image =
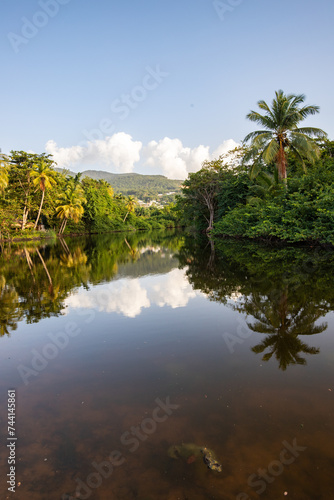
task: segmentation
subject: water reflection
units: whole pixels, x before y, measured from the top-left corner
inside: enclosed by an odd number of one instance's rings
[[[189,300],[197,296],[185,276],[185,272],[178,269],[174,269],[167,274],[160,276],[156,279],[153,277],[146,279],[130,278],[114,281],[88,291],[81,290],[69,297],[65,302],[65,306],[71,309],[93,309],[102,312],[110,313],[115,312],[130,318],[134,318],[141,314],[142,310],[150,307],[154,305],[161,307],[170,306],[172,309],[186,306]]]
[[[292,295],[287,285],[284,290],[274,293],[273,296],[264,296],[259,293],[254,293],[251,297],[247,297],[241,310],[254,317],[256,321],[252,323],[247,322],[248,327],[253,331],[266,335],[266,338],[259,344],[253,347],[252,351],[257,354],[261,354],[268,350],[261,359],[268,362],[274,354],[281,369],[285,371],[289,364],[306,364],[306,359],[300,354],[319,354],[319,349],[309,346],[298,337],[300,335],[312,335],[320,333],[327,329],[327,323],[323,323],[317,326],[314,323],[322,316],[324,312],[321,307],[317,307],[314,303],[301,304],[292,300]]]
[[[0,336],[9,335],[11,330],[17,330],[17,322],[21,319],[20,314],[19,307],[19,297],[17,293],[13,287],[6,284],[6,278],[2,275],[0,278]]]
[[[126,236],[113,234],[85,239],[59,239],[55,245],[40,247],[32,244],[5,250],[0,256],[0,294],[1,300],[0,307],[1,335],[8,335],[17,328],[17,322],[23,319],[28,323],[36,323],[43,319],[64,314],[66,307],[70,305],[74,307],[79,306],[95,307],[99,310],[123,312],[126,316],[135,317],[143,307],[149,307],[150,303],[139,283],[134,279],[142,276],[169,272],[177,266],[177,260],[173,259],[173,255],[183,243],[183,238],[179,236],[172,237],[171,231],[167,233],[156,233],[152,235],[134,233]],[[94,289],[93,285],[111,282],[122,277],[129,277],[135,280],[107,290],[109,295],[107,302],[103,295],[103,291]],[[155,290],[161,301],[166,291]],[[83,291],[91,290],[89,296],[85,297]],[[167,289],[173,287],[172,281]]]
[[[263,362],[275,358],[283,371],[291,364],[306,364],[306,356],[318,354],[320,348],[310,345],[299,337],[315,335],[325,331],[328,325],[320,320],[333,308],[334,293],[330,277],[333,273],[334,260],[333,253],[324,249],[278,248],[274,249],[259,245],[222,241],[215,245],[212,241],[187,238],[183,235],[160,232],[151,234],[107,235],[85,239],[61,239],[54,245],[40,248],[35,245],[19,247],[9,253],[8,248],[1,256],[0,301],[0,335],[8,335],[17,328],[17,323],[23,319],[33,324],[44,318],[66,314],[69,309],[87,308],[106,313],[117,313],[133,319],[152,306],[177,308],[185,306],[201,292],[212,301],[225,304],[247,317],[245,323],[251,331],[264,335],[263,341],[251,347],[254,353],[262,355]],[[151,278],[145,281],[140,280],[144,275]],[[160,275],[159,280],[154,281],[154,275]]]
[[[253,317],[253,321],[245,321],[251,331],[266,335],[261,343],[252,347],[252,351],[257,354],[263,354],[262,361],[269,361],[274,355],[281,370],[286,370],[289,365],[296,364],[305,365],[306,360],[303,354],[310,355],[319,354],[319,349],[309,345],[298,337],[302,335],[310,336],[324,332],[327,328],[327,322],[319,322],[324,315],[333,309],[334,292],[330,278],[333,274],[333,252],[323,249],[279,248],[275,249],[249,243],[237,243],[229,241],[220,241],[215,249],[211,241],[203,248],[204,241],[193,242],[189,240],[179,254],[181,264],[187,268],[186,274],[193,287],[204,292],[213,301],[226,303],[231,299],[230,307],[247,316]]]

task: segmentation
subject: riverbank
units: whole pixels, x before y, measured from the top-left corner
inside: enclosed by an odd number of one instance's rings
[[[265,245],[266,246],[274,248],[291,247],[291,246],[301,248],[309,248],[318,247],[330,249],[334,249],[334,245],[332,243],[322,242],[318,240],[307,240],[295,241],[283,240],[276,237],[250,237],[238,235],[218,234],[213,234],[213,240],[222,240],[226,239],[234,241],[242,241]]]
[[[85,237],[93,235],[104,234],[113,234],[132,233],[139,232],[148,233],[152,231],[156,231],[155,228],[148,229],[144,228],[130,228],[128,227],[123,230],[113,230],[101,232],[93,231],[67,233],[63,234],[58,234],[51,230],[49,231],[38,231],[39,235],[30,235],[25,236],[21,235],[10,238],[0,239],[0,245],[4,243],[9,243],[40,242],[48,241],[52,240],[63,239],[67,237],[71,238],[80,237]],[[180,230],[185,228],[182,226],[170,226],[163,228],[157,230],[166,231],[176,229]]]

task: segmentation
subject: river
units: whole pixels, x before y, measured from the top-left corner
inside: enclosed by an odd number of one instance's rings
[[[270,248],[255,244],[226,241],[211,244],[206,240],[171,230],[167,232],[98,235],[85,238],[69,238],[39,247],[34,243],[3,248],[0,257],[0,328],[1,464],[0,497],[21,500],[67,500],[76,498],[98,500],[235,500],[264,499],[327,500],[334,497],[334,315],[334,253],[326,249]],[[15,391],[15,420],[10,420],[13,434],[8,434],[8,390]],[[210,469],[204,459],[209,451],[221,467],[221,472]],[[16,494],[9,491],[11,473]]]

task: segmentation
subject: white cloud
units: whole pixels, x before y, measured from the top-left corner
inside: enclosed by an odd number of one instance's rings
[[[181,179],[185,179],[190,172],[195,172],[199,170],[205,160],[211,161],[239,145],[233,139],[225,140],[211,155],[209,146],[200,145],[192,149],[188,147],[184,147],[182,143],[179,139],[171,139],[166,137],[158,142],[152,140],[144,150],[144,154],[146,157],[146,164],[149,166],[162,168],[163,172],[168,178]]]
[[[130,318],[134,318],[140,314],[142,309],[150,307],[150,302],[147,296],[147,291],[141,287],[138,279],[130,280],[113,283],[100,287],[96,287],[89,291],[82,291],[69,297],[66,301],[66,305],[73,308],[87,308],[109,313],[114,312],[118,313]]]
[[[90,290],[82,289],[70,296],[65,301],[65,310],[68,315],[71,309],[93,309],[101,312],[121,314],[130,318],[134,318],[142,313],[143,309],[151,307],[152,304],[162,307],[168,306],[174,309],[186,306],[191,299],[201,294],[201,292],[195,291],[189,283],[186,277],[185,270],[173,269],[172,271],[164,275],[131,279],[123,279],[95,287]]]
[[[58,167],[68,167],[73,164],[74,164],[83,160],[85,153],[84,148],[79,146],[74,146],[67,148],[62,148],[58,147],[55,141],[49,140],[46,144],[45,149],[48,154],[52,154],[55,162],[57,163]]]
[[[158,142],[152,141],[146,146],[144,153],[146,157],[146,164],[153,167],[158,167],[162,168],[164,175],[170,178],[179,179],[185,179],[190,171],[196,171],[200,169],[203,161],[209,157],[209,148],[201,145],[193,149],[188,147],[184,147],[179,139],[171,139],[166,137]]]
[[[49,140],[46,144],[45,149],[48,154],[52,154],[54,159],[59,167],[73,167],[77,164],[101,168],[110,167],[114,167],[116,171],[125,173],[133,171],[135,163],[140,160],[140,151],[143,144],[139,141],[134,141],[130,135],[122,132],[113,135],[102,140],[89,141],[83,146],[78,145],[66,148],[58,147],[54,140]]]
[[[227,154],[230,151],[234,149],[238,146],[240,146],[240,144],[239,144],[232,139],[227,139],[229,140],[225,140],[222,144],[221,143],[218,147],[213,153],[212,156],[212,160],[213,158],[217,158],[221,155]]]
[[[159,283],[152,287],[153,290],[150,296],[152,301],[160,307],[163,307],[167,305],[174,309],[174,308],[185,307],[188,303],[190,299],[196,297],[196,292],[189,283],[185,275],[185,271],[183,270],[175,269],[165,276],[160,277]]]
[[[154,174],[162,173],[169,178],[176,179],[186,179],[189,173],[198,171],[206,160],[210,161],[240,145],[232,139],[226,140],[211,153],[209,146],[200,145],[193,148],[183,146],[180,139],[166,137],[158,141],[150,141],[144,149],[142,142],[133,140],[131,136],[122,131],[111,136],[70,147],[59,147],[53,139],[47,142],[45,148],[47,153],[52,155],[58,166],[64,168],[69,168],[75,171],[79,169],[83,170],[89,168],[125,173],[134,171],[134,165],[141,160],[143,164],[151,167]]]

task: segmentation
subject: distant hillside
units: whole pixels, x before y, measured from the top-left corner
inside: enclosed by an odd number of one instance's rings
[[[111,185],[115,193],[122,193],[125,195],[131,195],[146,201],[153,199],[157,199],[159,194],[164,195],[158,199],[166,200],[167,193],[174,192],[179,193],[182,180],[172,180],[162,175],[145,175],[133,173],[115,174],[103,171],[85,170],[82,175],[97,180],[103,179]],[[172,201],[174,197],[172,194],[168,196],[169,201]],[[67,171],[69,175],[73,176],[77,175],[73,172]],[[59,172],[63,172],[65,170],[58,168],[55,169]]]

